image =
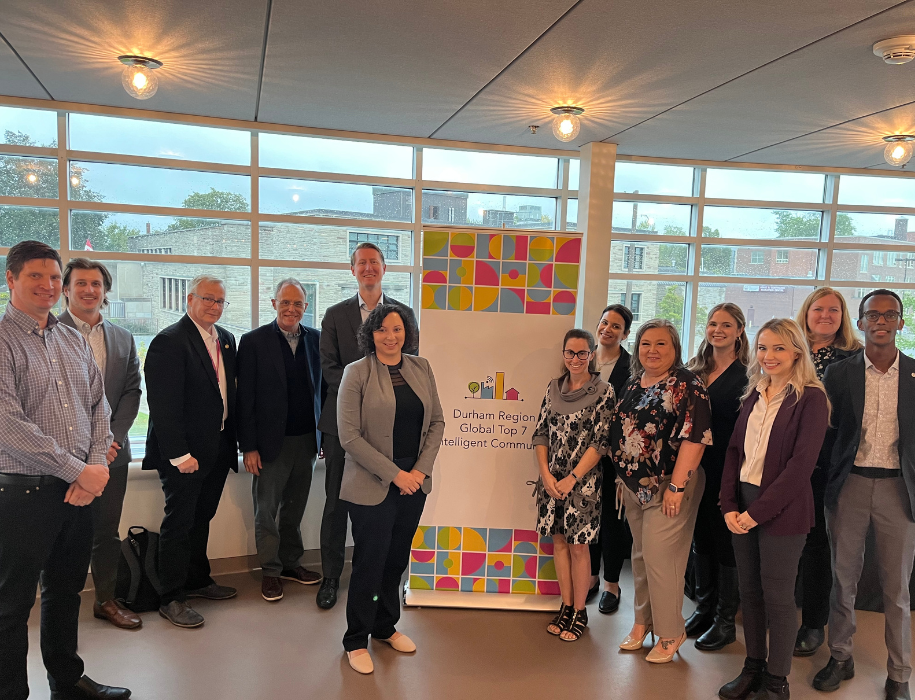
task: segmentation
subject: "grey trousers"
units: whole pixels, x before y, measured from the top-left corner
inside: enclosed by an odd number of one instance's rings
[[[663,490],[656,495],[648,505],[643,506],[628,488],[623,488],[627,519],[633,537],[632,562],[634,585],[635,623],[653,626],[654,633],[664,638],[678,638],[685,630],[682,612],[684,592],[683,581],[699,505],[705,484],[705,471],[699,467],[687,486],[681,505],[680,513],[672,518],[665,515],[662,508]],[[662,481],[662,489],[667,489],[668,480]]]
[[[93,544],[91,558],[91,569],[97,602],[103,603],[114,599],[120,551],[120,543],[119,528],[128,478],[128,464],[110,469],[109,479],[102,496],[94,499],[90,506],[93,520]]]
[[[833,571],[833,586],[830,604],[829,631],[829,646],[833,657],[843,662],[852,656],[853,638],[856,628],[854,603],[864,562],[865,542],[869,527],[873,526],[876,541],[878,566],[885,611],[885,641],[888,652],[887,671],[889,679],[907,683],[911,674],[911,619],[909,585],[915,558],[915,530],[908,493],[903,478],[875,479],[850,474],[842,488],[836,509],[826,511],[827,527],[831,544]]]
[[[301,436],[285,436],[279,456],[274,461],[263,463],[260,476],[254,476],[252,487],[255,515],[255,536],[258,555],[264,576],[279,576],[283,570],[295,568],[300,565],[304,550],[301,533],[301,524],[310,490],[317,453],[316,434],[314,432]]]

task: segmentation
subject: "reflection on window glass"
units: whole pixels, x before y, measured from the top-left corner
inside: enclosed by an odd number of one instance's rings
[[[186,124],[171,123],[155,120],[141,120],[73,113],[69,117],[69,136],[70,148],[74,150],[197,161],[243,165],[250,165],[251,141],[250,132]]]
[[[77,210],[71,212],[71,249],[77,251],[88,249],[94,250],[167,255],[194,255],[216,257],[250,257],[251,225],[249,221],[159,216],[140,214],[101,212]]]
[[[156,206],[178,207],[226,211],[249,211],[250,177],[246,175],[227,174],[116,164],[71,162],[70,167],[69,197],[73,200]]]
[[[676,244],[637,242],[632,242],[621,240],[612,240],[611,248],[610,273],[627,273],[651,275],[664,274],[688,274],[688,258],[689,246],[685,244]]]
[[[578,190],[580,186],[580,159],[571,159],[569,167],[569,171],[568,190]]]
[[[262,213],[319,217],[368,219],[411,222],[413,218],[412,189],[342,183],[298,180],[262,177],[260,181],[260,206]]]
[[[846,301],[853,322],[858,321],[861,303],[865,295],[879,288],[884,288],[894,292],[899,296],[903,304],[903,318],[905,322],[903,330],[897,333],[896,344],[904,353],[911,355],[915,349],[915,290],[894,288],[891,284],[885,285],[870,284],[859,287],[836,287]],[[915,281],[915,276],[910,272],[908,276],[909,282]],[[863,341],[863,336],[859,331],[858,336]],[[898,277],[896,281],[903,282],[902,278]]]
[[[835,250],[833,253],[831,275],[832,279],[842,281],[859,281],[879,286],[878,283],[915,282],[915,253],[909,252],[858,250]]]
[[[283,279],[291,277],[301,281],[307,292],[309,307],[306,313],[311,326],[319,328],[327,308],[355,295],[358,290],[358,285],[350,270],[336,270],[305,268],[262,267],[260,271],[259,306],[260,323],[265,324],[275,318],[276,312],[272,308],[270,301],[274,296],[276,284]],[[411,303],[411,277],[409,273],[387,272],[383,278],[384,294],[408,305]]]
[[[557,188],[558,165],[558,158],[498,153],[494,153],[423,148],[423,180],[526,187]]]
[[[637,330],[644,322],[656,318],[670,319],[682,335],[687,283],[641,281],[610,280],[608,291],[608,304],[622,304],[630,308],[634,317],[628,340],[624,343],[631,353],[638,350],[633,346]]]
[[[60,238],[58,209],[11,206],[0,206],[0,247],[8,247],[25,240],[35,240],[43,242],[55,248],[59,248]]]
[[[424,190],[422,204],[422,223],[450,225],[484,226],[490,228],[518,228],[556,230],[557,199],[542,197],[447,191]]]
[[[690,234],[691,206],[687,205],[616,201],[613,203],[612,224],[613,233],[631,232],[636,233],[686,236]]]
[[[706,198],[716,198],[797,202],[822,202],[824,198],[825,178],[823,174],[785,172],[748,171],[729,169],[717,169],[709,168],[706,173]]]
[[[693,187],[693,168],[681,166],[673,166],[617,161],[615,169],[614,191],[620,193],[631,193],[673,195],[680,196],[691,196]]]
[[[567,203],[566,230],[573,231],[577,230],[578,208],[578,199],[569,199]]]
[[[760,239],[799,239],[815,241],[820,239],[822,212],[816,211],[781,210],[707,206],[704,211],[703,236],[710,237]]]
[[[702,283],[699,287],[698,300],[695,319],[693,326],[696,330],[694,344],[696,350],[704,337],[709,311],[718,304],[725,302],[733,303],[740,307],[746,318],[748,336],[751,344],[760,325],[773,318],[796,318],[797,313],[806,297],[814,290],[814,286],[798,286],[779,284],[768,285],[731,283]]]
[[[413,149],[409,146],[266,133],[261,133],[258,138],[259,144],[259,163],[260,167],[279,168],[333,173],[411,179],[413,175]]]
[[[0,196],[23,197],[58,198],[58,178],[57,169],[58,165],[56,159],[9,156],[0,156]]]
[[[700,274],[707,276],[770,277],[789,278],[814,278],[816,274],[817,253],[815,249],[792,248],[788,249],[728,246],[703,244],[701,250],[701,259]],[[779,255],[787,250],[787,256]]]
[[[331,225],[276,223],[263,222],[260,226],[260,255],[261,259],[349,263],[353,249],[361,242],[372,242],[382,249],[387,265],[410,265],[412,258],[412,232],[408,230],[387,230]]]
[[[838,200],[840,204],[856,204],[874,206],[903,207],[915,207],[915,180],[903,178],[860,176],[842,175],[839,179],[839,196]]]
[[[46,147],[57,147],[57,116],[56,112],[0,106],[0,143],[23,146]]]

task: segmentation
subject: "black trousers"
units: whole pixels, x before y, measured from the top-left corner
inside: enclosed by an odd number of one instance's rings
[[[811,481],[814,496],[815,524],[812,530],[808,533],[799,568],[802,588],[802,625],[811,628],[822,628],[827,624],[830,610],[830,596],[833,582],[830,544],[826,525],[825,510],[826,471],[818,466],[814,471]]]
[[[90,506],[93,516],[94,534],[91,561],[91,569],[95,590],[96,600],[101,603],[114,599],[120,551],[119,527],[128,480],[128,464],[110,469],[109,479],[102,496],[94,499]]]
[[[320,537],[322,572],[325,578],[340,578],[344,565],[347,524],[347,502],[339,500],[344,468],[345,452],[341,446],[337,435],[322,433],[325,464],[325,489],[326,499],[323,513]]]
[[[426,495],[420,490],[409,496],[402,496],[399,489],[392,484],[385,499],[375,507],[348,503],[354,542],[353,563],[346,608],[348,628],[343,640],[345,651],[367,648],[369,635],[384,639],[393,635],[400,616],[401,580],[409,562],[411,544],[423,511]]]
[[[712,562],[712,570],[717,574],[717,566],[736,567],[736,562],[732,542],[732,535],[725,522],[719,504],[721,480],[721,473],[714,470],[706,470],[708,480],[700,502],[693,536],[694,548],[697,555],[710,557]]]
[[[603,468],[601,528],[598,540],[589,546],[591,562],[591,575],[596,576],[600,573],[602,559],[604,569],[603,580],[612,583],[618,583],[623,565],[626,559],[631,557],[632,545],[632,536],[625,515],[621,520],[617,514],[615,498],[616,494],[615,468],[609,460],[603,459],[599,468]]]
[[[159,550],[159,574],[162,590],[161,605],[166,605],[174,600],[185,601],[186,591],[202,588],[213,583],[207,552],[210,520],[215,516],[231,464],[237,457],[236,447],[224,435],[216,465],[208,470],[184,474],[167,462],[158,469],[165,497],[165,513],[160,531]]]
[[[92,514],[89,507],[77,507],[63,503],[69,484],[54,477],[15,477],[8,475],[0,485],[0,697],[4,700],[23,700],[29,696],[27,666],[29,613],[35,602],[36,586],[41,583],[41,652],[52,690],[68,690],[79,680],[84,670],[83,662],[77,653],[80,592],[84,587],[92,548]],[[21,484],[8,482],[21,479]]]

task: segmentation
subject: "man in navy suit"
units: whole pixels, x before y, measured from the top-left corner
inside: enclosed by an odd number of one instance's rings
[[[253,475],[256,544],[262,569],[262,595],[266,601],[279,601],[283,596],[283,579],[307,585],[320,583],[322,576],[301,566],[304,550],[301,533],[301,522],[308,498],[320,440],[317,426],[322,404],[322,376],[319,345],[320,331],[300,323],[308,305],[305,291],[299,281],[289,277],[278,283],[272,304],[278,315],[275,320],[242,336],[238,357],[238,390],[239,440],[246,470]]]

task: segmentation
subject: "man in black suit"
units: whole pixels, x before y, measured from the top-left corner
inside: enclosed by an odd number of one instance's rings
[[[382,251],[373,243],[364,242],[357,245],[351,257],[351,270],[358,283],[359,289],[356,295],[328,308],[323,318],[320,348],[322,370],[327,386],[327,395],[317,428],[322,433],[326,472],[325,481],[326,500],[321,529],[321,551],[324,580],[317,596],[317,606],[326,609],[332,608],[336,603],[340,577],[343,569],[347,521],[346,507],[339,497],[343,474],[345,453],[340,444],[337,426],[337,395],[345,366],[364,357],[358,346],[356,331],[368,315],[379,303],[396,304],[416,323],[411,309],[393,298],[383,295],[381,285],[386,268]],[[404,348],[404,352],[415,354],[416,348]]]
[[[826,443],[833,442],[825,498],[827,527],[832,550],[833,582],[829,622],[830,661],[813,679],[816,690],[835,691],[843,681],[853,677],[852,639],[856,628],[854,604],[864,561],[865,542],[869,528],[873,528],[883,591],[888,659],[885,692],[886,700],[908,700],[911,669],[911,622],[909,585],[915,557],[915,434],[909,427],[915,412],[915,361],[897,350],[896,335],[904,326],[902,300],[893,292],[881,288],[866,295],[860,304],[858,326],[865,336],[864,352],[829,366],[823,379],[832,405],[832,425]]]
[[[308,305],[305,291],[298,279],[288,278],[278,283],[272,303],[277,315],[275,320],[242,336],[238,356],[238,436],[246,470],[253,475],[256,544],[262,570],[262,597],[271,602],[283,598],[283,579],[303,584],[318,584],[322,576],[301,566],[304,550],[301,533],[301,523],[309,494],[320,438],[316,430],[322,403],[322,381],[319,346],[320,331],[300,324]]]
[[[162,596],[160,614],[178,627],[197,627],[204,623],[203,617],[187,605],[186,598],[228,599],[237,595],[234,588],[217,585],[211,577],[207,551],[209,524],[216,512],[229,469],[238,470],[235,432],[236,354],[235,340],[231,333],[215,325],[227,305],[225,285],[221,280],[205,275],[192,280],[187,300],[187,315],[158,334],[149,345],[145,366],[148,402],[150,413],[149,430],[143,468],[158,470],[165,497],[165,513],[160,532],[159,555],[159,576]]]

